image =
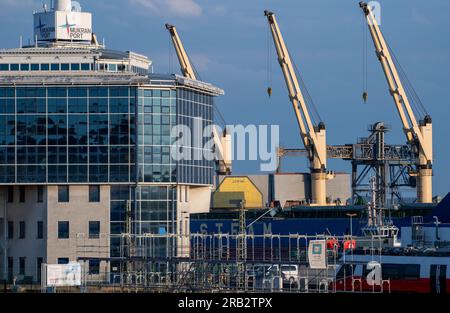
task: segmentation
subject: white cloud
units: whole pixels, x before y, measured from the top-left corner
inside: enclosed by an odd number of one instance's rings
[[[172,15],[181,16],[200,16],[202,13],[202,8],[193,0],[130,0],[132,4],[140,5],[157,13],[160,14],[168,13]]]
[[[214,62],[206,55],[204,54],[200,54],[192,53],[194,54],[190,54],[190,58],[195,67],[200,73],[200,75],[202,71],[207,71],[212,63]]]

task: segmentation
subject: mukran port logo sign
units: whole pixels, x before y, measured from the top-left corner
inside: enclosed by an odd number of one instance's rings
[[[57,11],[55,12],[43,12],[35,14],[34,21],[35,34],[38,40],[63,40],[86,41],[91,40],[92,34],[92,14],[85,12],[68,12]]]
[[[92,35],[92,24],[89,13],[82,13],[76,12],[65,14],[62,12],[57,12],[57,15],[61,15],[59,14],[65,15],[65,19],[61,23],[61,19],[59,16],[57,17],[58,27],[58,39],[79,40],[90,40]]]

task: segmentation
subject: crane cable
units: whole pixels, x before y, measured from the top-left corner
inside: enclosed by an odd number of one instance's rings
[[[406,73],[401,65],[398,60],[395,54],[391,48],[388,43],[386,43],[388,47],[389,51],[392,56],[395,65],[398,71],[400,77],[404,85],[405,91],[409,97],[410,101],[413,105],[413,108],[419,116],[424,117],[428,115],[428,113],[420,98],[416,92]]]
[[[362,78],[363,92],[362,96],[364,103],[367,103],[368,99],[368,46],[368,30],[366,26],[365,15],[363,12],[363,18],[364,16],[363,23],[363,71]]]
[[[314,124],[314,125],[318,125],[319,123],[323,123],[323,121],[315,104],[302,77],[294,60],[293,59],[289,50],[288,48],[288,53],[292,61],[296,75],[298,79],[301,91],[303,94],[306,106],[311,112],[311,118]]]
[[[197,69],[194,62],[192,62],[190,57],[189,56],[188,54],[187,58],[188,56],[189,61],[191,64],[193,70],[196,76],[197,80],[202,81],[203,81],[201,76],[200,75],[200,74]]]
[[[266,63],[267,69],[267,87],[268,85],[267,91],[268,97],[271,98],[272,94],[272,55],[273,53],[271,39],[271,27],[268,23],[267,34],[267,61],[267,65]]]

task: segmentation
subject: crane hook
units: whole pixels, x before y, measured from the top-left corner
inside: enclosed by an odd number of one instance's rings
[[[368,98],[368,94],[367,91],[364,91],[362,95],[364,102],[365,103],[367,103]]]
[[[271,98],[272,92],[272,88],[270,87],[267,88],[268,97]]]

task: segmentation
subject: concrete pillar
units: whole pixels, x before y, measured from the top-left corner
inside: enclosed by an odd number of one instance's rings
[[[326,186],[327,174],[323,172],[312,172],[311,175],[311,181],[312,205],[316,205],[320,206],[325,205],[327,204],[326,197]]]
[[[416,186],[417,190],[417,202],[420,203],[432,203],[432,169],[424,168],[420,169],[419,168],[419,173],[417,177],[417,182]]]

